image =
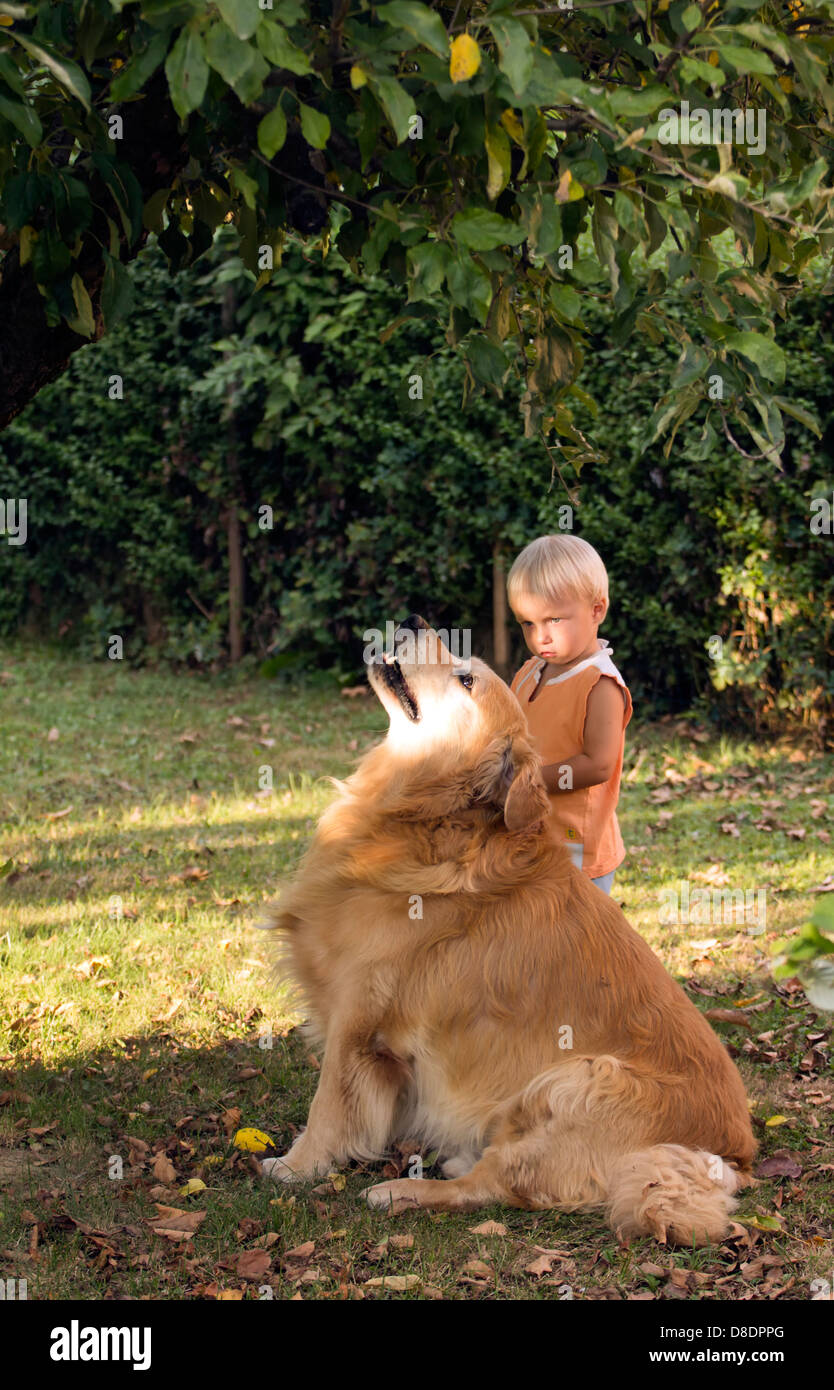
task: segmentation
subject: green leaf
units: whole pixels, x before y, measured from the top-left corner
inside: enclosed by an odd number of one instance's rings
[[[231,183],[242,195],[245,203],[252,213],[256,209],[259,190],[258,182],[239,167],[234,167],[231,172]]]
[[[817,419],[801,406],[792,400],[780,397],[774,397],[775,404],[783,411],[804,425],[820,439],[822,436],[822,430]]]
[[[514,246],[525,240],[526,232],[522,226],[501,216],[497,213],[484,208],[472,208],[456,214],[452,222],[452,230],[458,243],[475,251],[487,251],[508,244]]]
[[[262,18],[256,32],[256,41],[259,49],[270,64],[274,67],[287,69],[297,75],[309,75],[313,70],[308,55],[293,44],[283,26],[275,20]]]
[[[446,272],[447,285],[452,302],[468,312],[474,318],[483,325],[486,321],[492,297],[492,289],[489,275],[477,264],[467,252],[463,251],[448,266]]]
[[[774,340],[753,332],[735,331],[727,334],[723,345],[753,362],[765,378],[779,385],[784,383],[786,366],[784,352]]]
[[[157,191],[145,202],[143,212],[143,226],[148,230],[157,233],[161,233],[163,229],[163,213],[166,207],[171,190],[168,186]]]
[[[128,241],[133,244],[141,234],[144,207],[141,187],[130,166],[121,161],[114,161],[101,151],[94,151],[90,157],[91,162],[107,186],[117,206]]]
[[[582,302],[580,295],[568,285],[552,283],[548,291],[548,298],[553,309],[560,317],[570,320],[575,320],[581,312]]]
[[[396,79],[389,77],[382,77],[368,73],[368,85],[382,107],[396,136],[398,144],[408,137],[410,120],[416,113],[416,107],[412,98]]]
[[[387,23],[404,30],[441,58],[447,58],[450,51],[449,39],[441,17],[426,5],[413,0],[392,0],[392,2],[375,7],[377,16]]]
[[[120,103],[139,93],[166,56],[171,36],[170,30],[159,30],[151,33],[147,46],[116,73],[111,82],[110,91],[111,98],[114,103]]]
[[[16,128],[31,147],[35,148],[40,144],[43,136],[42,124],[34,108],[22,102],[17,102],[0,95],[0,115],[12,124]]]
[[[653,113],[666,101],[670,101],[674,99],[669,89],[655,84],[642,88],[621,87],[608,94],[608,100],[611,108],[616,116],[630,116],[639,117]]]
[[[703,376],[709,364],[709,359],[705,351],[698,345],[691,341],[686,344],[683,352],[678,361],[671,383],[673,389],[679,389],[690,384]]]
[[[815,192],[821,180],[827,173],[828,161],[821,157],[805,167],[797,177],[771,186],[766,191],[766,199],[779,211],[789,210],[801,204]]]
[[[465,355],[477,379],[500,390],[511,365],[503,350],[483,336],[474,336],[465,347]]]
[[[720,61],[731,64],[741,75],[749,72],[767,75],[775,75],[776,70],[772,61],[766,54],[752,48],[729,44],[720,44],[716,42],[716,46]]]
[[[318,149],[324,149],[330,136],[331,127],[329,117],[325,114],[299,101],[302,133],[307,143]]]
[[[32,247],[31,256],[32,273],[37,283],[48,284],[67,271],[71,263],[70,249],[51,228],[46,227]]]
[[[173,107],[182,120],[200,105],[205,95],[209,72],[203,40],[199,33],[187,27],[182,31],[166,59],[165,70]]]
[[[213,0],[229,28],[242,40],[246,40],[254,34],[262,18],[262,12],[255,0]]]
[[[810,922],[820,933],[834,935],[834,897],[827,897],[817,900],[811,915]],[[829,950],[834,950],[834,941],[829,941],[827,945]]]
[[[452,258],[451,248],[445,242],[429,241],[410,248],[407,254],[407,261],[413,272],[413,278],[410,286],[409,299],[433,297],[441,288],[447,267]]]
[[[206,36],[205,49],[208,62],[224,79],[231,86],[242,103],[248,104],[259,96],[266,78],[269,74],[269,65],[258,49],[240,39],[221,21],[210,28]]]
[[[0,51],[0,76],[7,84],[13,93],[21,97],[25,96],[25,88],[22,75],[19,69],[12,59],[9,53]]]
[[[21,172],[8,179],[3,192],[4,221],[12,230],[18,230],[31,221],[36,210],[45,201],[49,191],[49,180],[35,172]]]
[[[38,43],[12,30],[9,35],[19,43],[40,63],[46,66],[59,85],[79,100],[86,110],[90,110],[91,89],[86,75],[78,65]]]
[[[108,253],[104,252],[105,267],[101,295],[101,309],[105,327],[109,330],[129,313],[133,305],[133,282],[130,274],[126,267]]]
[[[259,123],[257,131],[258,146],[263,155],[268,159],[272,159],[277,152],[281,149],[285,141],[287,132],[287,119],[279,102]]]
[[[499,47],[499,68],[508,78],[515,94],[519,95],[524,91],[532,77],[536,50],[524,25],[515,18],[502,16],[490,20],[489,27]]]

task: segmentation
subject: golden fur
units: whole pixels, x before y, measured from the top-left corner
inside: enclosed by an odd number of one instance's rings
[[[603,1209],[620,1237],[644,1233],[686,1244],[722,1239],[737,1190],[749,1182],[754,1143],[742,1081],[722,1043],[615,904],[574,867],[551,827],[545,788],[520,705],[503,681],[475,657],[466,668],[418,617],[405,624],[425,645],[421,652],[377,659],[368,674],[392,721],[386,739],[367,754],[324,814],[292,884],[270,915],[324,1051],[320,1080],[305,1129],[285,1156],[262,1165],[276,1180],[309,1179],[351,1159],[380,1159],[399,1136],[442,1151],[449,1180],[399,1179],[368,1188],[367,1201],[394,1211],[416,1206],[465,1210],[496,1201],[528,1209]]]

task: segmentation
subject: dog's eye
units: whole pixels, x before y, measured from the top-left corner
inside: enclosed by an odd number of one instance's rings
[[[470,674],[461,674],[458,678],[463,686],[467,689],[471,689],[475,681],[475,677]]]

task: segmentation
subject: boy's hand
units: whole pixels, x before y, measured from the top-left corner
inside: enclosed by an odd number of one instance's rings
[[[582,752],[561,763],[547,765],[542,769],[547,791],[555,793],[581,789],[608,781],[616,768],[622,735],[625,698],[614,678],[602,677],[588,695]]]

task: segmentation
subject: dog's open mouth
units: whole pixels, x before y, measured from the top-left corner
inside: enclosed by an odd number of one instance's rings
[[[420,711],[416,700],[406,681],[399,663],[390,653],[373,661],[371,669],[379,673],[384,685],[397,699],[406,716],[413,722],[418,722],[420,718]]]

